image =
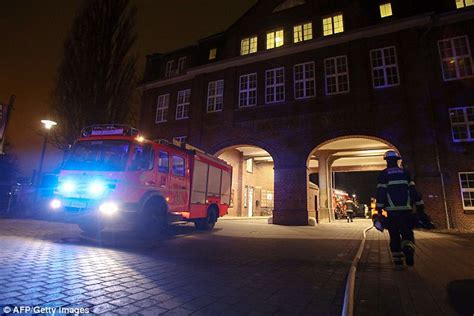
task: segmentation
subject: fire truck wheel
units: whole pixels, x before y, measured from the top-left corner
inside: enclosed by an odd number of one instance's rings
[[[98,235],[105,227],[105,226],[102,222],[95,220],[91,220],[89,221],[83,221],[78,223],[79,228],[85,233],[89,235]]]
[[[148,201],[144,207],[137,226],[137,231],[141,234],[145,236],[152,236],[164,232],[167,228],[167,220],[166,213],[167,215],[166,205],[164,202],[158,199],[153,199],[150,201]]]
[[[218,211],[216,207],[212,207],[208,210],[208,214],[207,218],[199,219],[194,222],[195,224],[195,228],[199,230],[212,230],[214,227],[218,217]]]

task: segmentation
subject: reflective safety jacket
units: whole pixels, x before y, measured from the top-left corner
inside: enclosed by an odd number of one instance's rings
[[[380,173],[378,179],[376,199],[377,202],[376,207],[377,211],[384,209],[389,212],[392,211],[411,211],[413,204],[418,205],[422,205],[423,201],[418,193],[415,189],[415,184],[411,179],[409,172],[398,167],[394,167],[390,168],[387,168]]]

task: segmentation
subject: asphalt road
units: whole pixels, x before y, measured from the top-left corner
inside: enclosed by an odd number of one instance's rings
[[[332,224],[322,224],[315,227],[292,227],[267,224],[266,220],[220,220],[212,232],[197,232],[192,225],[174,227],[168,233],[153,240],[144,240],[129,231],[121,229],[106,230],[99,240],[83,235],[75,225],[33,220],[0,219],[0,306],[9,310],[21,307],[32,313],[41,307],[56,308],[66,307],[91,313],[164,315],[293,315],[297,314],[318,315],[335,315],[341,312],[346,274],[360,242],[362,229],[369,225],[369,221],[356,219],[353,224],[342,221]]]

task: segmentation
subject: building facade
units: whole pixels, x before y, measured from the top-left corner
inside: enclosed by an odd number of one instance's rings
[[[340,160],[379,154],[389,148],[398,149],[424,198],[427,212],[439,227],[474,229],[474,67],[472,63],[472,52],[474,48],[474,4],[472,0],[407,1],[367,0],[260,0],[224,32],[205,38],[190,46],[169,53],[148,55],[143,81],[140,128],[148,138],[172,139],[177,138],[216,154],[237,146],[255,146],[264,150],[273,162],[272,189],[273,223],[306,226],[312,217],[320,221],[331,220],[331,171]],[[312,169],[318,173],[319,189],[316,197],[308,179]],[[243,191],[241,187],[239,199],[242,203]],[[360,169],[372,170],[369,164]]]

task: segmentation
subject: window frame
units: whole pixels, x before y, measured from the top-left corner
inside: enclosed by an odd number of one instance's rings
[[[470,125],[471,126],[472,124],[473,128],[473,132],[474,130],[474,120],[470,121],[468,117],[467,109],[472,109],[474,114],[474,106],[464,106],[462,107],[453,107],[448,109],[448,112],[451,130],[451,136],[454,143],[473,142],[474,142],[474,132],[471,133]],[[462,126],[466,128],[466,132],[467,138],[460,139],[455,139],[454,134],[454,127],[457,126]],[[457,110],[461,110],[463,111],[463,115],[464,121],[460,123],[458,122],[453,123],[452,118],[452,111],[456,111]]]
[[[442,71],[443,81],[448,82],[446,81],[460,80],[474,77],[474,66],[472,63],[472,55],[471,53],[469,39],[467,35],[463,35],[459,36],[453,37],[438,40],[438,51],[440,59],[441,71]],[[471,65],[471,75],[461,76],[459,69],[459,64],[458,60],[463,59],[468,57]],[[466,45],[468,53],[467,55],[463,55],[457,56],[455,46],[454,41],[458,39],[466,39]],[[456,73],[456,76],[452,78],[446,78],[446,72],[444,66],[444,62],[454,60],[454,64]],[[449,41],[451,45],[451,51],[454,55],[451,57],[443,57],[442,55],[440,43]]]
[[[176,110],[175,120],[178,120],[189,119],[189,113],[191,101],[191,89],[186,89],[178,91],[177,99]],[[180,103],[179,104],[180,94],[184,94],[183,99],[184,102]],[[182,112],[182,116],[178,117],[179,110],[177,109],[182,108],[183,108]],[[189,99],[187,103],[186,101],[186,94],[188,94],[189,93],[188,97]]]
[[[166,151],[160,149],[159,151],[158,149],[158,172],[162,173],[169,174],[170,168],[170,164],[169,153]],[[166,171],[162,169],[165,167],[165,166],[162,162],[164,157],[161,155],[164,154],[166,155],[166,160],[167,162],[166,167]]]
[[[285,83],[285,67],[278,67],[270,69],[269,69],[265,71],[265,104],[271,104],[285,102],[285,88],[286,90]],[[277,92],[276,94],[277,88],[280,86],[284,87],[283,88],[283,98],[280,100],[276,100]],[[280,70],[281,70],[283,74],[283,82],[281,83],[276,83],[276,77],[277,79],[276,72]],[[271,72],[275,73],[274,74],[274,79],[271,85],[268,85],[268,74]],[[272,94],[273,96],[273,101],[268,101],[268,98],[269,94],[267,93],[269,88],[270,88],[274,89]]]
[[[249,107],[256,106],[258,101],[258,76],[256,72],[252,73],[246,74],[240,76],[239,79],[239,97],[238,104],[239,108],[244,108]],[[251,82],[250,78],[251,76],[255,76],[255,86],[254,88],[250,88],[250,82]],[[250,94],[251,92],[255,92],[255,101],[252,105],[250,102]],[[247,77],[246,85],[246,89],[242,89],[242,78]],[[246,105],[242,105],[242,100],[245,100]],[[245,96],[245,98],[242,97],[243,93]]]
[[[396,48],[393,44],[392,46],[388,46],[370,50],[369,52],[371,69],[372,77],[372,85],[374,89],[380,89],[398,86],[400,85],[400,72],[398,67],[398,63],[397,52]],[[393,84],[388,84],[388,80],[387,69],[389,68],[395,68],[397,72],[397,83]],[[389,49],[393,49],[394,51],[395,64],[385,64],[385,50]],[[371,54],[376,51],[382,51],[382,56],[383,66],[374,66],[374,58]],[[374,72],[376,70],[383,70],[384,85],[380,85],[376,86]]]
[[[223,110],[224,98],[224,79],[220,79],[218,80],[212,81],[208,83],[208,89],[206,107],[206,112],[209,113],[220,112]],[[214,92],[215,90],[215,94],[211,95],[211,85],[215,84],[213,85],[215,85]],[[221,90],[222,92],[223,93],[219,94],[219,84],[222,84]],[[217,108],[219,98],[221,99],[220,106],[220,108]],[[210,110],[210,106],[211,104],[211,108]]]
[[[255,53],[258,51],[258,36],[256,35],[252,36],[251,36],[244,38],[242,38],[241,41],[240,55],[242,56]],[[244,46],[244,42],[247,41],[247,45]],[[254,50],[252,49],[253,47],[254,49]]]
[[[179,177],[185,177],[186,173],[186,161],[185,157],[176,154],[172,154],[171,157],[171,175]],[[175,162],[174,158],[178,158],[182,159],[183,163],[183,170],[182,174],[175,173]]]
[[[182,143],[186,143],[187,137],[187,135],[183,135],[181,136],[177,136],[173,137],[173,141],[176,141]]]
[[[324,64],[325,86],[325,94],[328,95],[332,95],[349,93],[350,91],[350,79],[348,61],[347,55],[338,55],[340,56],[328,57],[330,58],[325,58],[323,62]],[[336,92],[329,92],[328,89],[328,78],[331,78],[329,77],[334,77],[336,81]],[[340,73],[338,72],[337,61],[340,57],[345,59],[345,63],[346,71]],[[339,87],[339,78],[343,76],[347,76],[347,90],[340,90]],[[326,62],[330,60],[334,60],[335,64],[334,63],[335,73],[333,74],[328,74],[327,71],[327,67]]]
[[[299,43],[311,40],[313,39],[313,30],[312,21],[308,21],[310,22],[301,23],[293,26],[293,43]],[[299,28],[297,27],[301,28],[301,36],[302,36],[301,40],[295,40],[297,39],[296,34],[296,28]],[[305,30],[305,26],[309,24],[310,26],[310,28],[308,29],[312,30],[308,33]],[[308,39],[307,37],[308,35]]]
[[[183,56],[178,59],[177,68],[177,73],[182,73],[184,70],[185,64],[187,57],[185,56]]]
[[[471,175],[474,179],[474,171],[464,171],[462,172],[458,172],[459,185],[461,196],[461,200],[463,208],[463,210],[468,211],[474,211],[474,198],[473,198],[471,202],[473,205],[471,206],[465,206],[465,202],[464,195],[463,193],[467,192],[471,193],[471,191],[474,195],[474,187],[472,188],[463,188],[462,180],[461,179],[461,175]]]
[[[266,50],[274,49],[280,47],[284,46],[284,41],[285,43],[284,37],[285,35],[284,28],[279,28],[274,30],[266,32]],[[281,33],[281,45],[278,45],[277,47],[277,40],[276,42],[277,35],[280,31]],[[269,35],[273,35],[273,46],[271,47],[269,47]]]
[[[391,17],[392,15],[393,17],[393,12],[391,4],[391,2],[389,1],[382,3],[379,4],[379,10],[380,16],[382,19]],[[387,13],[387,11],[390,11],[390,14],[388,15],[384,15],[382,14]],[[384,8],[384,6],[387,6],[388,4],[388,8]]]
[[[165,77],[168,78],[172,76],[173,76],[173,70],[174,60],[168,60],[166,64],[165,73]]]
[[[324,16],[321,18],[322,26],[322,33],[324,37],[333,35],[337,34],[342,33],[345,31],[344,26],[344,17],[343,12],[338,12]],[[341,18],[342,30],[337,32],[336,31],[334,18],[340,16],[341,16]],[[332,20],[331,21],[331,33],[327,34],[325,34],[325,25],[324,21],[328,19]]]
[[[167,94],[163,94],[158,96],[157,100],[156,111],[155,120],[155,124],[167,122],[169,120],[167,120],[169,109],[170,94],[168,92]],[[166,102],[166,106],[160,106],[160,100],[162,97],[167,101],[162,103],[165,104]],[[161,119],[162,120],[158,120],[158,117],[159,113],[163,113],[160,115]]]
[[[313,98],[316,96],[316,86],[315,65],[314,61],[310,61],[310,62],[301,63],[293,65],[293,82],[294,98],[295,100],[299,100]],[[298,83],[302,83],[303,85],[303,96],[297,97],[297,89],[296,87]],[[303,66],[302,71],[303,75],[303,79],[296,79],[296,75],[297,71],[296,70],[298,66]],[[306,78],[306,72],[307,74],[306,67],[308,65],[312,65],[312,78]],[[308,87],[311,83],[312,81],[313,95],[307,95],[307,91]]]

